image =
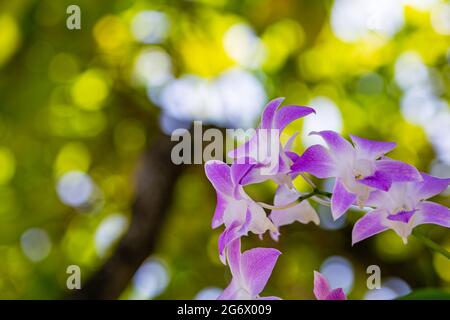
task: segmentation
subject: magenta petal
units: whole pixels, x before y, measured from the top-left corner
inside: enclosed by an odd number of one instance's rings
[[[413,210],[407,211],[403,210],[395,214],[391,214],[387,216],[387,219],[393,221],[397,221],[405,223],[408,223],[411,219],[416,211],[417,210]]]
[[[281,104],[283,102],[284,98],[276,98],[278,99],[271,100],[266,106],[263,112],[261,122],[260,128],[265,129],[271,129],[273,125],[274,121],[274,117],[277,109]]]
[[[245,281],[250,292],[251,296],[256,296],[263,290],[271,274],[277,260],[281,252],[275,249],[269,248],[254,248],[243,253],[241,259],[241,272],[242,276]]]
[[[314,287],[313,291],[315,296],[317,300],[326,300],[327,296],[330,294],[331,290],[327,279],[320,273],[316,271],[314,271]]]
[[[227,249],[227,258],[231,273],[232,273],[233,277],[233,279],[239,280],[240,282],[241,277],[240,273],[241,257],[241,241],[239,237],[231,242],[230,243]]]
[[[357,182],[371,187],[385,191],[387,191],[390,189],[392,181],[391,182],[390,176],[382,171],[377,171],[371,176],[370,176],[360,179],[357,180]]]
[[[319,178],[327,178],[333,176],[335,169],[334,161],[330,155],[327,149],[320,145],[313,145],[306,150],[301,156],[296,159],[295,163],[291,166],[291,170],[295,173],[296,172],[306,172],[310,173]]]
[[[300,157],[297,153],[290,151],[286,151],[285,153],[288,158],[293,162],[291,163],[295,163]],[[291,169],[292,171],[292,166]]]
[[[343,155],[350,154],[354,152],[354,148],[353,147],[348,141],[343,138],[337,133],[333,131],[323,131],[319,132],[311,132],[310,134],[314,135],[318,135],[322,137],[327,144],[333,154],[337,156]]]
[[[342,288],[338,288],[333,290],[332,290],[328,296],[327,296],[325,300],[345,300],[347,299],[345,294]]]
[[[232,183],[230,171],[230,167],[226,164],[220,161],[216,160],[210,160],[205,165],[205,172],[207,177],[217,191],[225,195],[233,195],[234,187]]]
[[[374,235],[384,231],[389,228],[383,224],[384,217],[386,216],[386,212],[379,210],[374,210],[367,213],[355,223],[352,232],[352,245]]]
[[[417,212],[417,221],[414,222],[415,225],[424,224],[433,224],[442,226],[450,228],[450,209],[442,205],[435,203],[426,201],[421,203]]]
[[[388,159],[383,159],[375,162],[377,171],[382,171],[386,174],[388,174],[393,182],[397,182],[414,181],[423,180],[418,170],[413,166],[400,161]]]
[[[240,191],[241,189],[240,185],[243,185],[243,180],[248,176],[250,172],[255,166],[255,164],[250,164],[250,159],[246,158],[245,164],[241,164],[233,163],[231,166],[231,177],[233,182],[234,188],[234,192],[233,194],[235,199],[240,199],[241,197]],[[247,179],[247,184],[252,182],[251,180]]]
[[[333,218],[336,220],[342,216],[351,206],[355,202],[357,198],[356,194],[348,192],[343,184],[340,179],[337,179],[333,190],[333,194],[331,198],[331,209]]]
[[[225,255],[225,251],[229,244],[235,240],[243,236],[248,234],[248,228],[250,224],[251,220],[251,214],[249,210],[247,210],[245,223],[241,225],[239,221],[235,221],[227,228],[223,232],[220,236],[218,242],[219,256],[221,261],[225,264],[226,257]]]
[[[315,113],[315,110],[309,107],[299,106],[284,106],[275,113],[275,117],[274,124],[273,128],[277,129],[281,132],[287,125],[296,120],[312,113]]]
[[[416,189],[415,187],[415,192],[418,199],[422,199],[422,200],[430,198],[438,194],[447,189],[450,183],[450,179],[444,179],[435,177],[422,173],[421,175],[424,181],[417,183]]]
[[[217,196],[217,200],[216,207],[213,217],[212,222],[212,228],[214,229],[222,225],[223,221],[223,215],[227,205],[227,202],[223,196],[218,192],[216,192]]]
[[[357,149],[360,153],[363,158],[370,159],[376,159],[395,148],[396,144],[395,142],[384,142],[372,140],[367,139],[356,136],[350,134],[350,136],[355,145]]]
[[[239,146],[235,149],[228,152],[227,156],[234,159],[245,158],[252,158],[254,162],[255,162],[258,155],[257,153],[258,139],[258,131],[256,131],[256,133],[244,143]]]

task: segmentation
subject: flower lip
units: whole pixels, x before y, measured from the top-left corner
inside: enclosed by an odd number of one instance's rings
[[[417,210],[418,209],[413,209],[415,210],[405,211],[407,210],[400,211],[397,213],[392,215],[388,215],[387,219],[393,221],[398,221],[404,223],[409,223],[409,222],[414,214]]]

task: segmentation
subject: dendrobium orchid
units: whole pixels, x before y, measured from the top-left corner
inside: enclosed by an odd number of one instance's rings
[[[219,252],[222,262],[225,262],[224,252],[228,244],[235,239],[245,235],[250,231],[256,234],[262,234],[269,230],[274,233],[278,232],[274,224],[268,219],[264,210],[246,194],[240,182],[253,165],[249,164],[234,164],[230,166],[220,161],[212,160],[205,163],[205,169],[206,175],[216,190],[217,198],[217,204],[212,223],[212,228],[216,228],[225,223],[225,229],[219,239]]]
[[[395,143],[374,141],[350,135],[354,145],[343,138],[337,133],[332,131],[311,132],[311,134],[322,136],[329,149],[319,145],[314,145],[310,147],[297,159],[291,168],[293,173],[307,172],[319,178],[336,178],[331,199],[331,210],[334,219],[338,219],[354,204],[364,206],[370,192],[377,189],[388,191],[393,181],[407,181],[422,180],[419,172],[411,165],[384,157],[384,154],[390,151],[395,147]]]
[[[342,288],[332,289],[329,284],[328,280],[320,273],[314,270],[314,294],[317,300],[346,300],[347,298]]]
[[[403,182],[394,182],[388,192],[378,190],[372,193],[366,203],[376,209],[368,213],[358,220],[354,226],[352,234],[352,243],[354,244],[369,237],[389,229],[394,230],[403,240],[405,244],[414,227],[423,224],[435,224],[450,228],[450,209],[437,203],[424,201],[440,193],[446,189],[450,183],[450,179],[442,179],[422,173],[423,181]]]
[[[232,279],[229,285],[218,298],[220,300],[253,300],[257,299],[264,300],[278,300],[281,298],[275,297],[260,297],[259,295],[263,290],[266,285],[281,252],[275,249],[269,248],[254,248],[241,253],[241,248],[240,239],[236,239],[227,247],[227,259],[232,275]]]
[[[217,193],[217,203],[212,222],[212,229],[225,224],[225,229],[219,237],[219,256],[222,262],[229,265],[233,279],[218,299],[280,299],[276,297],[260,297],[280,254],[279,250],[267,248],[255,248],[241,253],[241,238],[250,232],[261,237],[268,231],[274,240],[278,240],[280,227],[297,221],[304,224],[311,222],[319,224],[319,217],[309,201],[314,201],[321,205],[331,206],[332,217],[337,220],[353,205],[363,206],[370,210],[355,223],[352,234],[352,244],[389,229],[393,229],[406,242],[414,227],[423,224],[434,224],[450,228],[450,208],[426,200],[445,190],[450,183],[450,179],[442,179],[423,174],[410,165],[384,156],[395,147],[396,143],[370,140],[351,135],[352,144],[333,131],[311,132],[322,137],[328,147],[313,144],[300,156],[291,150],[296,134],[292,136],[284,146],[280,143],[280,132],[293,121],[314,112],[312,108],[297,106],[280,107],[283,99],[271,100],[264,110],[259,127],[249,141],[228,154],[235,160],[230,166],[223,162],[215,160],[205,163],[205,172]],[[245,193],[244,186],[265,181],[270,179],[277,184],[273,205],[254,201]],[[347,300],[342,288],[332,289],[325,277],[314,271],[314,294],[318,300]],[[320,179],[335,178],[333,193],[322,191],[302,173],[309,173]],[[308,193],[301,193],[294,186],[293,180],[301,176],[314,189]],[[436,250],[436,245],[424,243],[450,259],[450,253],[444,250]],[[272,212],[267,216],[264,208]]]
[[[287,184],[292,188],[291,178],[289,174],[291,165],[298,155],[291,151],[292,144],[297,134],[293,135],[283,148],[280,142],[280,136],[285,127],[292,122],[303,117],[316,112],[312,108],[301,106],[290,105],[279,108],[284,98],[279,98],[271,101],[267,104],[262,114],[261,122],[254,135],[245,143],[236,149],[229,152],[228,155],[239,163],[244,163],[249,162],[255,165],[242,182],[246,184],[261,182],[272,178],[277,184]]]

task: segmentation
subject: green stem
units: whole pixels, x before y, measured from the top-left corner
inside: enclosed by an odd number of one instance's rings
[[[415,229],[412,234],[416,237],[419,241],[430,249],[436,252],[441,254],[450,260],[450,252],[448,251],[440,245],[435,242],[423,234],[419,232]]]

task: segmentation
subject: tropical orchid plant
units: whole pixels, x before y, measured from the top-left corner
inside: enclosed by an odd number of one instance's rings
[[[305,116],[315,113],[314,109],[302,106],[291,106],[279,107],[284,99],[278,98],[268,103],[262,114],[261,122],[253,137],[246,143],[229,153],[234,160],[231,165],[215,160],[205,163],[205,171],[217,194],[217,205],[212,221],[212,228],[225,227],[219,239],[219,257],[224,264],[228,264],[232,274],[232,281],[218,299],[279,299],[275,297],[263,298],[259,296],[268,281],[280,253],[277,249],[255,248],[241,253],[241,238],[251,233],[261,236],[269,231],[273,239],[278,240],[280,235],[279,228],[297,221],[304,224],[311,222],[320,224],[319,217],[308,200],[331,207],[332,216],[335,220],[341,217],[351,208],[360,208],[366,213],[355,223],[352,234],[352,245],[391,228],[406,242],[414,227],[423,224],[434,224],[450,228],[450,208],[426,200],[448,189],[450,179],[443,179],[420,173],[414,166],[390,158],[385,155],[396,147],[395,142],[383,142],[350,135],[352,143],[333,131],[311,132],[323,139],[327,147],[319,144],[313,145],[300,155],[292,151],[292,145],[296,135],[292,136],[284,146],[280,142],[281,131],[290,123]],[[244,186],[265,181],[270,179],[277,184],[273,205],[255,201],[244,191]],[[314,272],[314,294],[318,300],[345,300],[346,296],[341,288],[332,289],[324,275]],[[318,189],[306,174],[310,174],[320,179],[334,178],[333,192],[329,193]],[[300,176],[314,189],[309,193],[302,193],[295,188],[292,181]],[[275,152],[260,153],[259,149],[268,150],[268,144],[278,146]],[[450,259],[450,253],[441,247],[438,251]],[[423,243],[436,250],[437,244],[430,245],[431,239]],[[275,131],[275,134],[267,134],[266,130]],[[272,210],[268,216],[265,209]]]

